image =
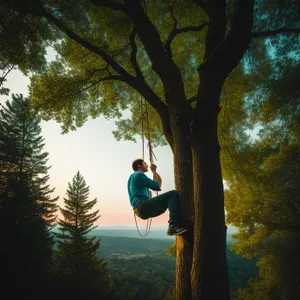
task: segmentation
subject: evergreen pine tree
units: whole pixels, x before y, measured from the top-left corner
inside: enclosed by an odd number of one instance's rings
[[[12,101],[6,101],[6,107],[2,106],[0,113],[0,211],[1,219],[0,223],[3,255],[1,257],[1,285],[9,293],[11,298],[37,299],[41,297],[40,292],[49,285],[53,246],[53,237],[49,231],[55,222],[57,207],[56,202],[58,198],[51,198],[52,189],[47,184],[49,177],[47,173],[48,169],[46,165],[48,153],[43,151],[44,143],[41,134],[40,120],[30,106],[30,100],[20,95],[12,95]]]
[[[90,238],[87,234],[96,227],[94,224],[100,216],[98,210],[91,212],[89,211],[96,205],[97,199],[89,201],[89,188],[79,170],[69,185],[67,191],[67,198],[64,198],[65,208],[60,208],[64,220],[60,219],[58,223],[60,227],[59,231],[56,235],[58,239],[58,251],[55,256],[55,266],[61,282],[63,283],[62,291],[66,296],[81,299],[91,299],[94,297],[102,297],[99,299],[112,299],[112,283],[109,278],[106,268],[106,263],[102,260],[97,260],[96,253],[101,241],[94,236]]]

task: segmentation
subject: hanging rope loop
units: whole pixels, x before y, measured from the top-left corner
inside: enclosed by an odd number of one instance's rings
[[[136,213],[134,211],[134,215],[137,231],[138,229],[138,234],[139,232],[140,236],[145,237],[149,234],[151,226],[152,220],[152,218],[148,219],[147,218],[146,231],[145,235],[142,235],[140,231],[139,230],[136,217]]]
[[[145,157],[144,138],[145,140],[145,131],[144,116],[146,116],[147,137],[148,141],[149,157],[150,163],[153,164],[155,156],[153,150],[150,137],[150,126],[148,110],[148,106],[146,101],[145,99],[143,104],[143,99],[144,98],[140,97],[141,101],[141,119],[142,139],[142,149],[143,161]],[[146,231],[145,235],[142,235],[139,230],[136,218],[136,215],[134,211],[134,216],[136,225],[138,232],[142,237],[146,237],[150,231],[152,220],[152,218],[147,219],[146,230]],[[158,195],[158,193],[156,190],[156,195]]]

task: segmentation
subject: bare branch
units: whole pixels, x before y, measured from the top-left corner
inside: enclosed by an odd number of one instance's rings
[[[253,38],[265,37],[274,36],[274,35],[287,33],[288,34],[296,34],[300,33],[300,28],[290,28],[284,27],[275,30],[271,30],[259,32],[253,32],[251,36]]]
[[[125,5],[124,5],[120,3],[112,3],[111,1],[103,0],[90,0],[91,3],[98,6],[107,7],[112,9],[116,11],[121,11],[125,13],[126,13],[126,9]]]
[[[138,64],[137,59],[137,46],[135,40],[136,33],[134,29],[133,29],[130,35],[131,49],[132,47],[131,55],[130,57],[132,65],[136,73],[137,77],[144,81],[144,77],[142,72]]]

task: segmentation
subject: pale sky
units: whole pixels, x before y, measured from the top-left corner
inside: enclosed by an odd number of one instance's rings
[[[100,116],[95,120],[90,119],[80,128],[75,131],[62,135],[60,125],[54,121],[42,121],[42,135],[45,139],[45,145],[44,150],[49,152],[49,157],[48,166],[51,166],[49,173],[50,177],[49,182],[50,186],[55,188],[54,196],[60,196],[59,205],[63,205],[63,199],[66,195],[66,190],[68,186],[78,169],[84,177],[86,182],[90,187],[90,200],[97,198],[98,202],[94,209],[100,209],[101,216],[98,221],[98,225],[103,226],[113,225],[122,226],[135,226],[133,211],[130,205],[127,192],[127,182],[128,178],[132,172],[131,164],[134,159],[142,157],[142,144],[139,138],[137,143],[120,141],[118,143],[113,136],[112,132],[116,127],[113,119],[109,121]],[[158,166],[157,170],[163,180],[162,193],[174,189],[173,158],[169,146],[154,148],[154,152],[157,159],[155,162]],[[11,100],[11,93],[18,94],[28,95],[29,78],[25,77],[20,71],[14,70],[7,77],[6,87],[10,89],[10,96],[0,96],[0,100],[3,104],[7,99]],[[161,216],[152,219],[152,226],[165,225],[167,228],[168,212]],[[149,164],[148,152],[148,148],[145,143],[145,159]],[[146,225],[146,221],[138,219],[138,225]],[[151,178],[152,173],[150,171],[145,174]]]

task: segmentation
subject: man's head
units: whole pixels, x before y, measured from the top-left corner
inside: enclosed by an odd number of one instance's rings
[[[146,162],[142,159],[137,159],[133,161],[132,166],[132,167],[134,171],[147,172],[148,170],[148,166]]]

